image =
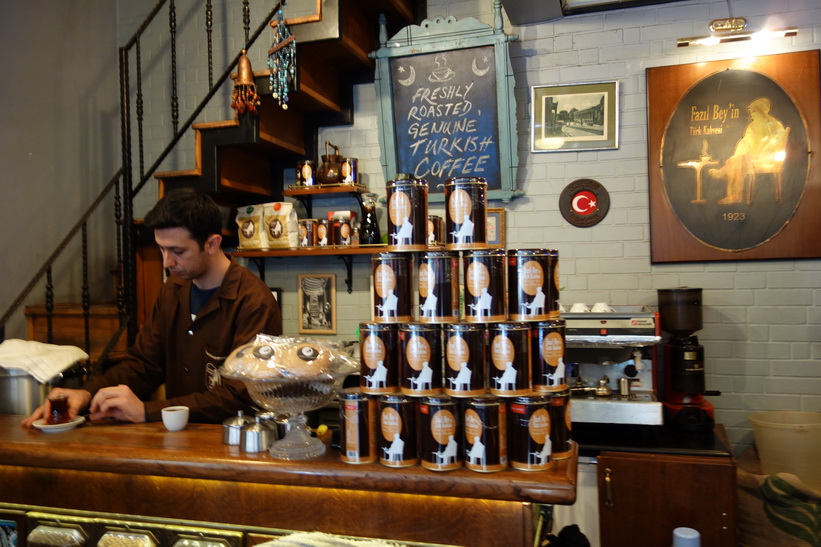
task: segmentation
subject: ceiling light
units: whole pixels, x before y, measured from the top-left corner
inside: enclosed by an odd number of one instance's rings
[[[686,47],[692,45],[703,45],[707,46],[742,41],[754,41],[795,36],[798,32],[796,27],[774,30],[765,30],[753,32],[747,30],[747,20],[742,17],[732,17],[725,19],[717,19],[711,22],[709,26],[712,34],[706,36],[677,39],[677,47]]]

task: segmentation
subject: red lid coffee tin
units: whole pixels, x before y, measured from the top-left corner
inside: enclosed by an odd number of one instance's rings
[[[463,419],[464,431],[465,467],[474,471],[483,472],[495,472],[500,471],[508,467],[507,441],[507,404],[498,397],[488,395],[466,399]]]
[[[374,307],[372,318],[374,322],[389,322],[396,323],[412,321],[411,291],[412,283],[412,259],[411,255],[399,253],[381,253],[372,257],[372,271],[373,279],[372,286]]]
[[[378,446],[379,463],[389,467],[409,467],[419,463],[417,446],[416,401],[401,394],[381,395],[378,400],[379,423]]]
[[[360,387],[365,394],[377,394],[399,392],[398,377],[398,332],[396,324],[367,322],[359,325],[360,346]]]
[[[418,259],[417,280],[419,308],[418,320],[422,322],[441,323],[457,322],[460,318],[459,269],[459,259],[456,253],[435,251],[419,254]]]
[[[357,464],[375,462],[377,458],[377,437],[376,433],[377,415],[377,401],[375,397],[365,394],[358,388],[347,388],[339,391],[340,445],[340,458],[343,462]]]
[[[529,394],[531,390],[530,377],[530,340],[528,324],[523,322],[503,322],[488,325],[488,340],[490,363],[488,367],[488,381],[490,393],[495,395],[508,397]]]
[[[444,361],[444,373],[443,386],[446,394],[456,397],[470,397],[482,395],[487,392],[486,379],[486,357],[487,353],[486,330],[484,324],[458,323],[443,325]]]
[[[505,295],[506,291],[505,274],[505,251],[500,249],[466,251],[463,256],[464,310],[464,321],[471,322],[497,322],[506,320]]]
[[[397,179],[386,183],[388,251],[423,251],[427,249],[428,185],[425,180],[413,178],[409,175],[399,175]]]
[[[486,203],[487,181],[479,177],[460,177],[448,179],[444,185],[444,192],[446,209],[445,232],[446,250],[486,249],[488,247],[486,236],[487,212]]]
[[[551,425],[549,410],[550,396],[542,395],[528,395],[511,399],[508,403],[509,430],[509,452],[510,464],[513,468],[526,471],[541,471],[549,469],[553,465],[552,452],[552,442],[550,437]]]
[[[551,394],[549,406],[550,421],[551,425],[550,435],[552,447],[552,456],[554,460],[568,459],[572,454],[572,426],[570,408],[570,390],[566,389]]]
[[[544,321],[550,319],[550,302],[558,300],[552,293],[555,284],[553,279],[549,252],[545,249],[514,249],[507,251],[508,314],[510,320],[523,321]]]
[[[442,371],[441,330],[438,324],[409,323],[399,326],[399,380],[400,390],[404,395],[417,396],[434,395],[442,393]]]
[[[461,433],[459,415],[459,406],[457,401],[445,395],[423,397],[417,404],[417,426],[419,430],[420,463],[422,467],[436,471],[448,471],[462,467]]]
[[[537,392],[551,392],[566,390],[566,366],[564,362],[565,350],[565,319],[556,319],[537,323],[531,326],[531,367],[532,389]]]

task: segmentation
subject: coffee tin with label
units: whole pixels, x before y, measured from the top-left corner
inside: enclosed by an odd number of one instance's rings
[[[567,388],[566,381],[566,368],[564,360],[565,354],[565,319],[555,319],[533,325],[530,332],[531,336],[531,367],[532,389],[537,392],[548,392],[561,391]]]
[[[417,446],[416,401],[400,394],[379,396],[378,402],[379,422],[378,444],[379,462],[383,465],[391,467],[409,467],[419,463]]]
[[[353,185],[358,184],[359,179],[358,164],[358,158],[343,158],[340,170],[340,182],[343,184]]]
[[[342,247],[352,246],[352,228],[350,219],[344,218],[339,218],[332,221],[333,231],[333,241],[335,246]]]
[[[373,394],[391,393],[399,391],[398,380],[398,333],[396,324],[367,322],[360,324],[360,387],[364,393]]]
[[[441,342],[441,329],[439,325],[418,323],[410,323],[399,326],[399,379],[400,391],[404,394],[414,396],[436,395],[442,393],[442,365]]]
[[[427,249],[428,183],[424,180],[414,178],[408,175],[402,175],[396,180],[388,182],[386,186],[388,251],[423,251]]]
[[[375,397],[366,395],[358,388],[345,388],[338,393],[339,402],[340,434],[340,458],[343,462],[357,464],[375,462],[377,458],[377,437],[376,433],[377,413],[377,401]]]
[[[444,230],[444,226],[443,219],[437,215],[429,215],[427,222],[427,241],[429,246],[437,246],[445,244],[443,236]]]
[[[551,428],[550,434],[552,446],[552,456],[554,460],[568,459],[572,454],[572,426],[570,408],[570,389],[565,389],[563,391],[552,393],[550,398],[549,409]]]
[[[552,453],[551,430],[551,424],[549,410],[550,397],[543,395],[530,395],[513,398],[508,404],[510,464],[513,468],[528,471],[540,471],[548,469],[553,465]]]
[[[390,322],[395,323],[412,321],[411,289],[412,285],[412,261],[410,255],[399,253],[381,253],[372,257],[372,268],[373,280],[372,285],[374,306],[372,319],[376,322]]]
[[[465,252],[463,258],[464,296],[464,320],[468,322],[495,322],[507,320],[505,302],[506,285],[505,280],[505,251],[500,249],[489,250],[478,250]]]
[[[332,242],[333,236],[331,222],[325,219],[321,219],[317,221],[316,230],[316,246],[329,246]]]
[[[544,321],[550,319],[550,310],[549,301],[553,284],[548,251],[544,249],[514,249],[507,251],[508,312],[509,319],[519,321]]]
[[[488,327],[490,364],[488,374],[488,380],[490,392],[495,395],[508,397],[527,394],[531,392],[530,378],[530,340],[528,323],[520,322],[491,323]]]
[[[446,323],[458,321],[460,317],[459,270],[459,261],[458,254],[447,252],[430,252],[419,255],[418,262],[417,281],[419,301],[419,322]]]
[[[316,162],[312,160],[302,160],[296,163],[296,186],[314,186],[315,182]]]
[[[485,326],[481,324],[456,323],[443,326],[445,364],[444,369],[444,392],[455,397],[471,397],[485,394],[487,390],[486,381],[486,333]]]
[[[460,445],[461,433],[459,417],[459,408],[456,401],[445,395],[423,397],[417,405],[417,425],[419,429],[420,457],[420,464],[425,468],[438,471],[444,471],[456,469],[462,466],[462,453]]]
[[[463,421],[464,433],[465,467],[474,471],[485,472],[494,472],[503,470],[508,467],[507,440],[507,404],[496,396],[482,396],[466,399]]]
[[[548,269],[549,273],[548,292],[548,296],[547,300],[550,319],[560,319],[560,290],[559,265],[559,251],[554,249],[548,249]]]
[[[317,227],[317,219],[299,219],[299,247],[312,247],[316,245]]]
[[[486,234],[487,216],[487,181],[479,177],[459,177],[446,180],[444,190],[446,209],[446,218],[445,223],[446,239],[445,250],[485,249],[488,247]]]

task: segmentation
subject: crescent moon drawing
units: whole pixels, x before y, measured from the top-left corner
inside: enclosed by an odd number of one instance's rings
[[[590,202],[588,197],[581,193],[575,197],[572,201],[572,208],[576,211],[583,213],[590,209]],[[587,205],[583,209],[579,203],[581,199],[587,199],[588,201]]]
[[[410,69],[410,73],[407,78],[398,80],[398,83],[404,86],[410,86],[415,80],[415,69],[411,64]],[[398,71],[402,72],[404,71],[404,67],[400,67]]]
[[[480,77],[485,75],[490,69],[489,65],[485,67],[486,68],[480,70],[477,65],[476,62],[476,58],[474,58],[472,62],[472,70],[475,75]],[[483,60],[485,61],[487,60],[486,56]]]

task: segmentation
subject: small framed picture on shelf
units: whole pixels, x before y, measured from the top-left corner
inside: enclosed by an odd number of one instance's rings
[[[272,294],[280,306],[282,305],[282,288],[269,287],[270,291],[271,289]]]
[[[487,213],[486,237],[489,248],[505,248],[505,209],[501,208],[488,208]]]
[[[336,334],[337,327],[336,310],[336,279],[334,274],[303,274],[298,277],[298,301],[300,305],[298,321],[298,332],[304,334]]]
[[[24,540],[27,536],[26,521],[26,515],[23,511],[9,510],[0,511],[0,547],[13,547],[23,544]]]

